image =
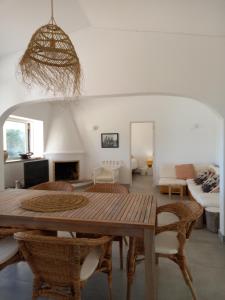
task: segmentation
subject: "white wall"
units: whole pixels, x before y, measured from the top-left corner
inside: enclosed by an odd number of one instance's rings
[[[219,143],[219,133],[220,121],[216,114],[207,107],[199,102],[184,98],[157,96],[147,96],[141,97],[109,99],[81,100],[74,111],[77,124],[83,141],[88,163],[87,170],[89,177],[94,167],[102,160],[123,160],[124,166],[120,176],[123,183],[129,183],[130,179],[130,122],[155,121],[155,158],[156,178],[157,180],[159,165],[172,162],[177,163],[219,163],[218,151]],[[119,132],[119,140],[120,147],[115,149],[105,149],[101,148],[101,133],[105,132]],[[93,130],[94,125],[98,125],[98,130]]]
[[[47,139],[48,141],[48,131],[49,125],[51,122],[51,107],[49,103],[43,103],[34,104],[36,103],[29,104],[25,104],[27,103],[20,105],[17,109],[13,110],[11,114],[15,115],[16,116],[27,118],[44,121],[43,122],[44,138],[44,150],[45,150]],[[14,187],[15,185],[15,180],[19,180],[21,183],[23,180],[23,162],[20,162],[16,161],[18,162],[13,162],[5,163],[4,168],[5,182],[5,186],[8,187]],[[39,146],[40,145],[36,145],[36,152],[38,152]],[[36,138],[39,133],[38,132],[34,133],[36,136]]]
[[[35,103],[27,104],[26,103],[21,105],[11,113],[11,114],[22,117],[27,118],[44,121],[43,122],[44,138],[44,151],[45,151],[48,138],[48,131],[49,125],[51,122],[51,107],[49,103]]]
[[[146,167],[146,160],[153,157],[154,148],[153,150],[153,123],[149,123],[145,122],[146,123],[132,123],[131,126],[131,155],[133,155],[138,161],[138,166],[139,168]]]

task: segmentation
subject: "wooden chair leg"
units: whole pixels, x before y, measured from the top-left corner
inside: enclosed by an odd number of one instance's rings
[[[41,286],[41,282],[38,278],[34,278],[33,281],[33,287],[32,296],[32,300],[34,300],[38,299],[39,295],[39,290]]]
[[[129,249],[127,257],[127,287],[126,300],[130,300],[131,298],[131,289],[136,266],[135,248],[135,241],[136,239],[130,237],[129,242]]]
[[[76,282],[73,286],[74,294],[74,300],[81,300],[81,288],[80,284],[76,284]]]
[[[119,243],[120,257],[120,269],[123,270],[123,238],[121,237],[120,241],[119,239]]]
[[[191,292],[193,300],[197,300],[197,297],[193,287],[192,282],[190,278],[184,262],[179,262],[178,264],[182,273],[183,277]]]
[[[125,243],[126,246],[128,246],[128,243],[126,235],[125,237],[124,235],[123,239]]]
[[[193,278],[189,269],[186,263],[185,264],[185,268],[191,281],[192,282],[193,282]]]
[[[108,274],[108,280],[109,294],[109,300],[112,300],[112,275],[110,274]]]
[[[131,298],[131,292],[132,280],[129,280],[129,278],[127,278],[127,291],[126,300],[130,300]]]
[[[183,199],[183,195],[184,193],[183,188],[184,188],[181,184],[180,191],[180,197],[182,201]]]
[[[172,191],[172,186],[170,184],[168,187],[169,197],[169,199],[171,199]]]

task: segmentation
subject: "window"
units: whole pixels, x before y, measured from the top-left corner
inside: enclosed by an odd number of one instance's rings
[[[30,124],[25,121],[17,119],[9,118],[5,123],[3,128],[4,136],[4,149],[7,150],[9,159],[15,159],[20,158],[19,154],[21,153],[25,153],[30,151],[29,138],[29,132]]]
[[[7,150],[8,154],[8,160],[20,159],[21,158],[19,154],[29,152],[33,152],[35,156],[43,156],[43,121],[35,120],[31,119],[27,119],[20,117],[14,116],[10,116],[5,122],[3,128],[4,150]]]

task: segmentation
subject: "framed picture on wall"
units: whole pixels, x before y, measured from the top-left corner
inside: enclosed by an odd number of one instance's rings
[[[101,147],[104,148],[119,148],[119,134],[117,133],[102,133],[101,136]]]

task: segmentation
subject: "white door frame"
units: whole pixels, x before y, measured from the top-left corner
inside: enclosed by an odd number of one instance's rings
[[[152,138],[153,146],[153,164],[152,168],[153,174],[153,184],[155,181],[155,121],[130,121],[130,131],[129,129],[130,135],[130,143],[129,152],[130,170],[130,186],[132,186],[132,174],[131,161],[132,143],[132,124],[139,123],[151,123],[153,127],[153,134]]]

